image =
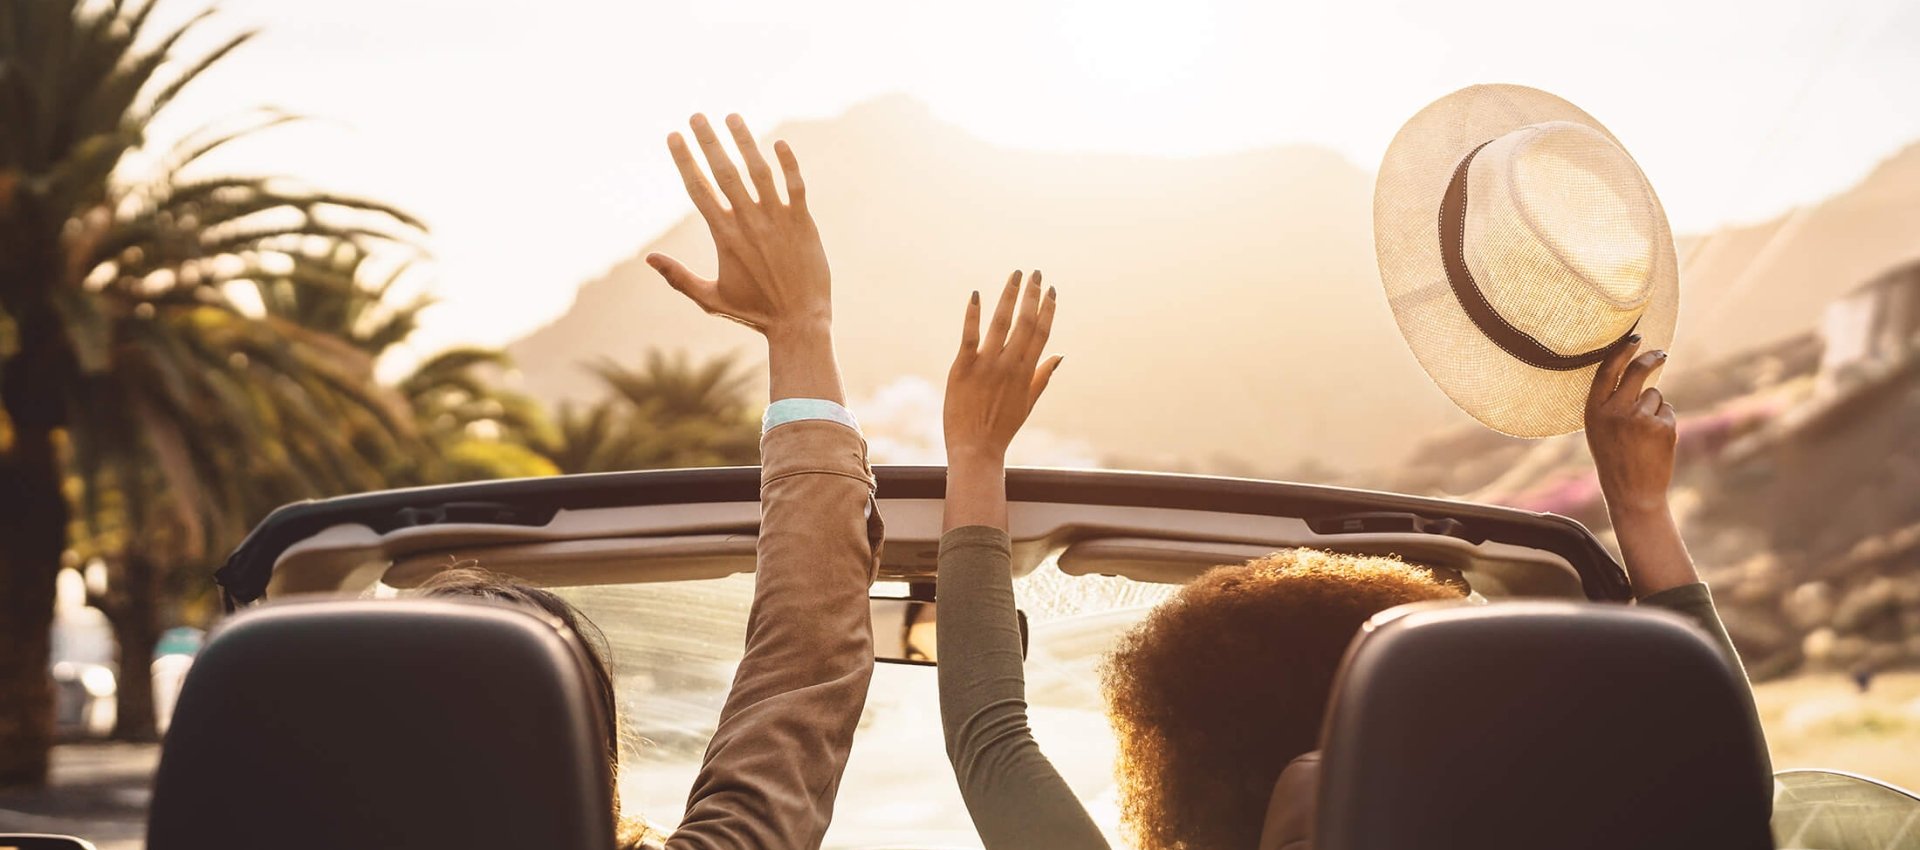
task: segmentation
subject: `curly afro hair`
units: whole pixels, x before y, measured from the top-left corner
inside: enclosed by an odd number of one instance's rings
[[[1128,634],[1102,670],[1103,688],[1119,740],[1119,774],[1124,818],[1139,847],[1208,850],[1257,847],[1274,783],[1291,759],[1315,748],[1336,670],[1351,639],[1370,616],[1402,603],[1462,597],[1462,586],[1394,557],[1351,555],[1301,549],[1278,552],[1240,566],[1215,567],[1188,585]]]

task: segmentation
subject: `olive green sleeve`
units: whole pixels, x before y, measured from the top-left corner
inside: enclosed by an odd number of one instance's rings
[[[1010,537],[1003,529],[970,525],[947,532],[940,541],[936,597],[939,608],[937,636],[938,680],[941,712],[947,751],[967,809],[986,849],[1039,848],[1107,850],[1106,839],[1053,765],[1042,753],[1028,725],[1022,650],[1012,585]]]
[[[1690,584],[1671,588],[1640,599],[1639,604],[1665,609],[1683,615],[1695,622],[1720,647],[1744,681],[1747,676],[1738,653],[1714,605],[1708,586],[1700,581]],[[1749,684],[1747,690],[1746,708],[1751,716],[1753,729],[1759,738],[1759,749],[1771,777],[1770,754]]]

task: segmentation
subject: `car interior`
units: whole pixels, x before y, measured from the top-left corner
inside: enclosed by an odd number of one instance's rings
[[[149,847],[164,848],[518,847],[595,848],[613,847],[609,770],[603,730],[582,644],[559,624],[518,608],[484,602],[412,599],[372,601],[291,601],[265,605],[228,620],[199,657],[182,693],[155,780],[148,835]]]
[[[670,827],[739,655],[758,518],[755,469],[597,475],[594,495],[503,482],[381,493],[289,506],[262,523],[220,575],[235,613],[215,631],[182,692],[155,782],[149,842],[156,849],[258,846],[262,834],[281,847],[607,847],[609,799],[605,743],[577,637],[541,617],[480,603],[403,598],[405,589],[466,558],[567,595],[608,634],[624,721],[620,796]],[[1378,615],[1354,641],[1337,681],[1325,734],[1317,848],[1766,847],[1769,793],[1739,699],[1740,676],[1693,627],[1667,614],[1598,602],[1619,599],[1618,566],[1577,522],[1507,509],[1303,485],[1124,473],[1011,470],[1008,483],[1034,728],[1104,829],[1118,823],[1109,739],[1092,673],[1104,651],[1154,603],[1206,568],[1293,546],[1394,553],[1461,579],[1474,590],[1467,602],[1410,606]],[[880,467],[878,504],[889,530],[874,613],[879,667],[827,846],[868,848],[978,845],[952,786],[932,694],[933,563],[939,532],[938,469]],[[1642,723],[1634,708],[1655,697],[1683,707]]]
[[[1742,707],[1746,682],[1697,628],[1666,612],[1592,603],[1527,600],[1480,606],[1457,603],[1418,603],[1377,614],[1351,645],[1335,684],[1323,744],[1315,845],[1318,850],[1488,848],[1767,848],[1770,793],[1756,729]]]

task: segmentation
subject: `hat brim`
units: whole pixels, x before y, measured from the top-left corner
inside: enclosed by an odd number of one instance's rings
[[[1427,374],[1460,408],[1495,431],[1529,439],[1569,433],[1583,428],[1585,404],[1598,365],[1570,371],[1544,370],[1519,361],[1486,337],[1466,314],[1447,281],[1440,248],[1438,213],[1444,192],[1459,161],[1479,145],[1526,126],[1553,121],[1575,122],[1593,128],[1618,145],[1618,140],[1597,120],[1567,101],[1544,91],[1516,85],[1477,85],[1454,92],[1425,107],[1403,126],[1388,148],[1378,173],[1374,199],[1374,234],[1377,259],[1389,306],[1406,342]],[[1635,330],[1642,336],[1641,351],[1669,347],[1678,313],[1678,271],[1672,235],[1663,210],[1655,196],[1656,250],[1648,299]]]

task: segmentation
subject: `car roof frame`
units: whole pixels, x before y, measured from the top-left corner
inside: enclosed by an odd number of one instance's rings
[[[1576,570],[1588,599],[1624,601],[1632,594],[1622,567],[1582,524],[1563,516],[1464,502],[1338,487],[1239,478],[1117,471],[1013,468],[1006,475],[1009,501],[1184,509],[1247,515],[1297,517],[1323,533],[1358,532],[1386,523],[1417,532],[1443,534],[1476,543],[1492,540],[1543,550],[1561,556]],[[273,511],[250,532],[215,575],[229,611],[264,598],[279,556],[300,541],[338,524],[361,524],[380,534],[403,527],[448,523],[541,526],[561,510],[759,500],[759,467],[723,467],[588,474],[467,483],[383,491],[289,504]],[[944,466],[876,466],[877,496],[882,499],[942,499],[946,488]]]

